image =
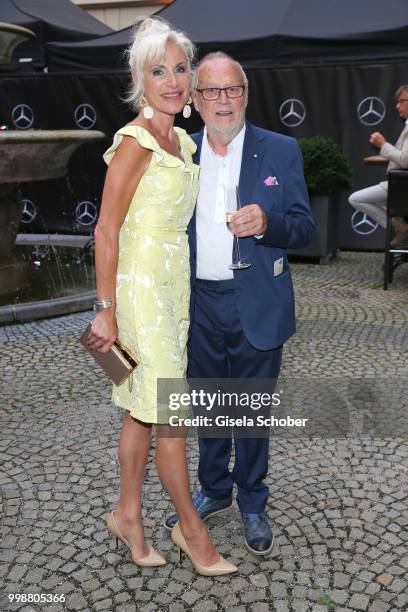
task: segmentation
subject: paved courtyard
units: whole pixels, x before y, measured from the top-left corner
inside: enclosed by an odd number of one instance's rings
[[[350,410],[347,436],[330,438],[275,437],[271,440],[268,514],[274,526],[275,544],[269,559],[255,558],[244,549],[238,508],[209,522],[211,534],[220,552],[239,565],[239,574],[232,577],[206,578],[197,576],[187,558],[180,564],[168,533],[162,527],[163,518],[173,510],[168,497],[162,490],[151,455],[148,464],[144,500],[146,534],[169,560],[166,566],[156,569],[135,567],[125,546],[116,551],[104,523],[107,512],[114,507],[118,491],[118,465],[116,453],[122,413],[110,405],[110,385],[78,343],[78,336],[92,316],[89,312],[35,323],[0,328],[1,397],[0,402],[0,505],[1,527],[0,558],[0,610],[115,610],[120,612],[165,610],[171,612],[225,610],[239,612],[334,611],[394,612],[408,610],[408,432],[405,426],[382,430],[357,410]],[[286,376],[339,379],[344,384],[392,391],[408,378],[408,265],[400,267],[388,292],[382,291],[382,254],[341,253],[337,259],[325,265],[293,264],[297,301],[298,333],[285,345],[283,371]],[[192,485],[196,489],[197,450],[194,440],[190,440],[188,453]],[[25,594],[18,603],[10,603],[9,594]],[[51,602],[34,603],[40,597]]]

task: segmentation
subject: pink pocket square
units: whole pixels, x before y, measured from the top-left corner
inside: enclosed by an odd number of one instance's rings
[[[267,186],[274,186],[279,185],[279,184],[276,177],[269,176],[264,180],[264,184]]]

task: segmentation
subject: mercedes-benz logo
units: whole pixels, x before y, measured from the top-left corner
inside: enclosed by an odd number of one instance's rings
[[[281,122],[285,125],[289,127],[294,127],[300,125],[304,120],[306,116],[306,110],[304,104],[298,99],[291,98],[284,101],[280,107],[279,111],[279,115]]]
[[[21,222],[25,224],[31,223],[37,216],[37,208],[34,202],[29,199],[25,198],[21,200]]]
[[[77,223],[83,226],[89,226],[95,223],[97,219],[98,213],[96,205],[90,201],[83,201],[79,202],[75,210],[75,216]]]
[[[14,107],[12,111],[11,116],[13,124],[17,129],[24,130],[29,129],[33,125],[34,119],[34,113],[31,107],[25,104],[19,104]]]
[[[373,233],[378,227],[378,223],[369,217],[366,213],[356,210],[353,214],[351,218],[351,224],[352,228],[357,234],[364,235],[368,235]]]
[[[371,126],[379,124],[384,118],[386,113],[385,103],[379,98],[374,96],[370,96],[362,100],[359,104],[357,108],[357,114],[360,122],[367,126]]]
[[[84,103],[77,106],[74,112],[74,117],[76,125],[81,129],[91,129],[94,125],[97,118],[97,114],[95,108],[89,104]]]

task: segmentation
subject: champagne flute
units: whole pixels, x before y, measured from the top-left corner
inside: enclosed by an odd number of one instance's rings
[[[226,224],[229,231],[231,231],[231,222],[233,213],[240,209],[241,207],[238,189],[238,185],[234,188],[225,190],[225,202]],[[239,244],[239,238],[234,235],[233,240],[232,263],[228,267],[232,270],[240,270],[249,268],[251,264],[241,260]],[[234,250],[236,253],[236,258],[234,261]]]

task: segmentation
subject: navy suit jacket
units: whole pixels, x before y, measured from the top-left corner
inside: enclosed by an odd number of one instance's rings
[[[253,237],[240,238],[240,247],[242,259],[252,264],[249,269],[234,271],[237,297],[237,305],[243,330],[249,342],[257,349],[267,350],[281,346],[295,331],[295,314],[293,286],[286,254],[287,248],[302,248],[310,242],[314,232],[314,222],[303,174],[303,161],[299,147],[295,139],[259,128],[247,122],[245,134],[239,183],[240,205],[255,203],[260,205],[267,217],[267,229],[262,239],[258,240]],[[189,237],[191,262],[192,306],[191,319],[194,315],[194,286],[196,274],[196,219],[194,214],[189,226]],[[194,157],[195,163],[199,163],[204,130],[191,136],[198,147]],[[274,262],[283,257],[283,273],[274,276]],[[264,184],[270,176],[269,183],[277,181],[277,185]]]

